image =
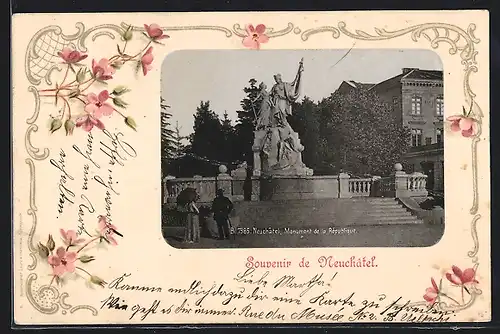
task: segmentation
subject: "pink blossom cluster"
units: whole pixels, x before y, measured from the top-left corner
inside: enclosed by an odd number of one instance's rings
[[[163,44],[159,41],[169,38],[163,31],[159,25],[154,23],[149,25],[144,23],[144,35],[148,41],[147,45],[134,55],[130,55],[125,52],[129,41],[133,38],[135,29],[131,25],[121,34],[124,41],[124,46],[117,45],[118,53],[108,58],[92,59],[90,67],[81,63],[88,58],[87,54],[67,47],[62,50],[58,54],[66,68],[65,74],[62,82],[56,84],[55,88],[44,89],[40,91],[40,97],[53,97],[57,107],[62,99],[62,111],[58,117],[52,117],[50,124],[50,133],[55,132],[64,126],[67,135],[73,134],[74,128],[80,128],[89,133],[94,127],[102,130],[106,127],[102,121],[102,116],[110,116],[116,113],[123,117],[125,124],[135,130],[137,125],[131,116],[126,116],[118,108],[126,109],[127,104],[123,99],[123,95],[129,91],[125,86],[119,86],[112,90],[91,91],[95,83],[106,83],[114,78],[115,72],[131,61],[136,63],[136,69],[141,69],[144,76],[153,69],[153,63],[154,57],[152,44]],[[74,107],[72,102],[83,104],[83,112],[77,115],[71,112]],[[73,75],[73,81],[71,77],[71,71]]]
[[[57,247],[52,235],[49,235],[48,241],[44,244],[40,242],[38,245],[38,252],[41,257],[47,261],[51,268],[52,281],[61,282],[63,277],[67,273],[73,273],[78,270],[81,273],[88,275],[90,282],[102,286],[107,283],[97,276],[91,274],[78,264],[84,264],[95,260],[94,256],[89,256],[82,251],[85,249],[89,249],[91,245],[97,242],[105,242],[111,245],[117,245],[116,236],[123,236],[117,230],[116,226],[108,222],[108,219],[104,216],[99,216],[96,232],[94,236],[87,240],[78,235],[76,231],[70,230],[60,229],[61,240],[63,245]]]

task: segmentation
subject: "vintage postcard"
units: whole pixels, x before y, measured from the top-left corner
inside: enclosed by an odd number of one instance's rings
[[[491,320],[489,109],[489,17],[487,11],[299,12],[84,14],[20,14],[13,17],[13,126],[14,214],[13,291],[15,323],[21,325],[80,324],[300,324],[486,322]]]

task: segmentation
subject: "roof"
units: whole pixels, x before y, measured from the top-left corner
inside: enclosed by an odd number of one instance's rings
[[[392,87],[393,85],[400,84],[403,76],[403,74],[399,74],[399,75],[392,77],[374,85],[370,88],[370,90],[385,87]]]
[[[386,89],[387,87],[391,87],[395,85],[401,84],[401,81],[405,79],[420,80],[443,80],[443,71],[431,70],[426,70],[415,68],[404,68],[401,74],[395,76],[375,84],[371,83],[362,83],[351,80],[346,80],[342,82],[341,86],[345,83],[354,88],[359,89],[373,90]]]
[[[369,89],[376,85],[375,84],[369,83],[362,83],[351,80],[346,80],[348,81],[344,81],[354,88],[363,89]]]
[[[443,80],[443,71],[431,70],[414,69],[410,69],[402,78],[402,79],[431,80]]]

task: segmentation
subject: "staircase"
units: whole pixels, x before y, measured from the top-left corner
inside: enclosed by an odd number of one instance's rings
[[[381,226],[394,225],[423,224],[422,220],[413,215],[394,198],[383,198],[366,197],[362,198],[340,199],[321,199],[243,202],[235,203],[235,209],[234,214],[239,217],[239,223],[240,227],[275,228],[311,228],[334,227]]]

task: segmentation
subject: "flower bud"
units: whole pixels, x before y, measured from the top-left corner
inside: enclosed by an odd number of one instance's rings
[[[115,60],[117,61],[114,61],[109,65],[116,69],[120,69],[124,63],[123,61]]]
[[[86,70],[82,69],[80,69],[77,74],[76,77],[76,81],[79,83],[83,83],[85,81],[86,75]]]
[[[130,25],[125,32],[123,34],[123,39],[126,41],[130,41],[133,37],[132,27]]]
[[[104,281],[104,280],[97,276],[91,275],[90,280],[90,282],[96,285],[103,287],[108,283]]]
[[[79,257],[79,260],[83,263],[88,263],[96,259],[92,256],[87,255],[83,255]]]
[[[39,242],[37,246],[40,257],[44,259],[48,258],[48,257],[50,253],[49,249],[46,246]]]
[[[129,90],[126,86],[120,85],[116,87],[115,87],[111,94],[118,96],[123,95],[125,93],[129,92]]]
[[[49,234],[48,240],[46,246],[49,250],[49,251],[53,251],[55,248],[55,243],[53,238],[52,235]]]
[[[52,133],[56,131],[62,127],[62,123],[61,119],[57,118],[55,118],[51,121],[50,126],[50,130],[48,130]]]
[[[114,99],[113,97],[113,103],[117,106],[122,108],[126,108],[127,103],[120,98],[119,97],[115,97]]]
[[[129,116],[128,115],[125,119],[125,121],[126,125],[133,129],[135,131],[137,131],[137,126],[133,118]]]
[[[66,131],[66,135],[72,135],[75,127],[75,123],[70,119],[69,119],[65,121],[64,126]]]
[[[68,98],[74,98],[80,95],[80,93],[81,93],[79,89],[77,89],[70,91],[70,93],[68,94]]]

